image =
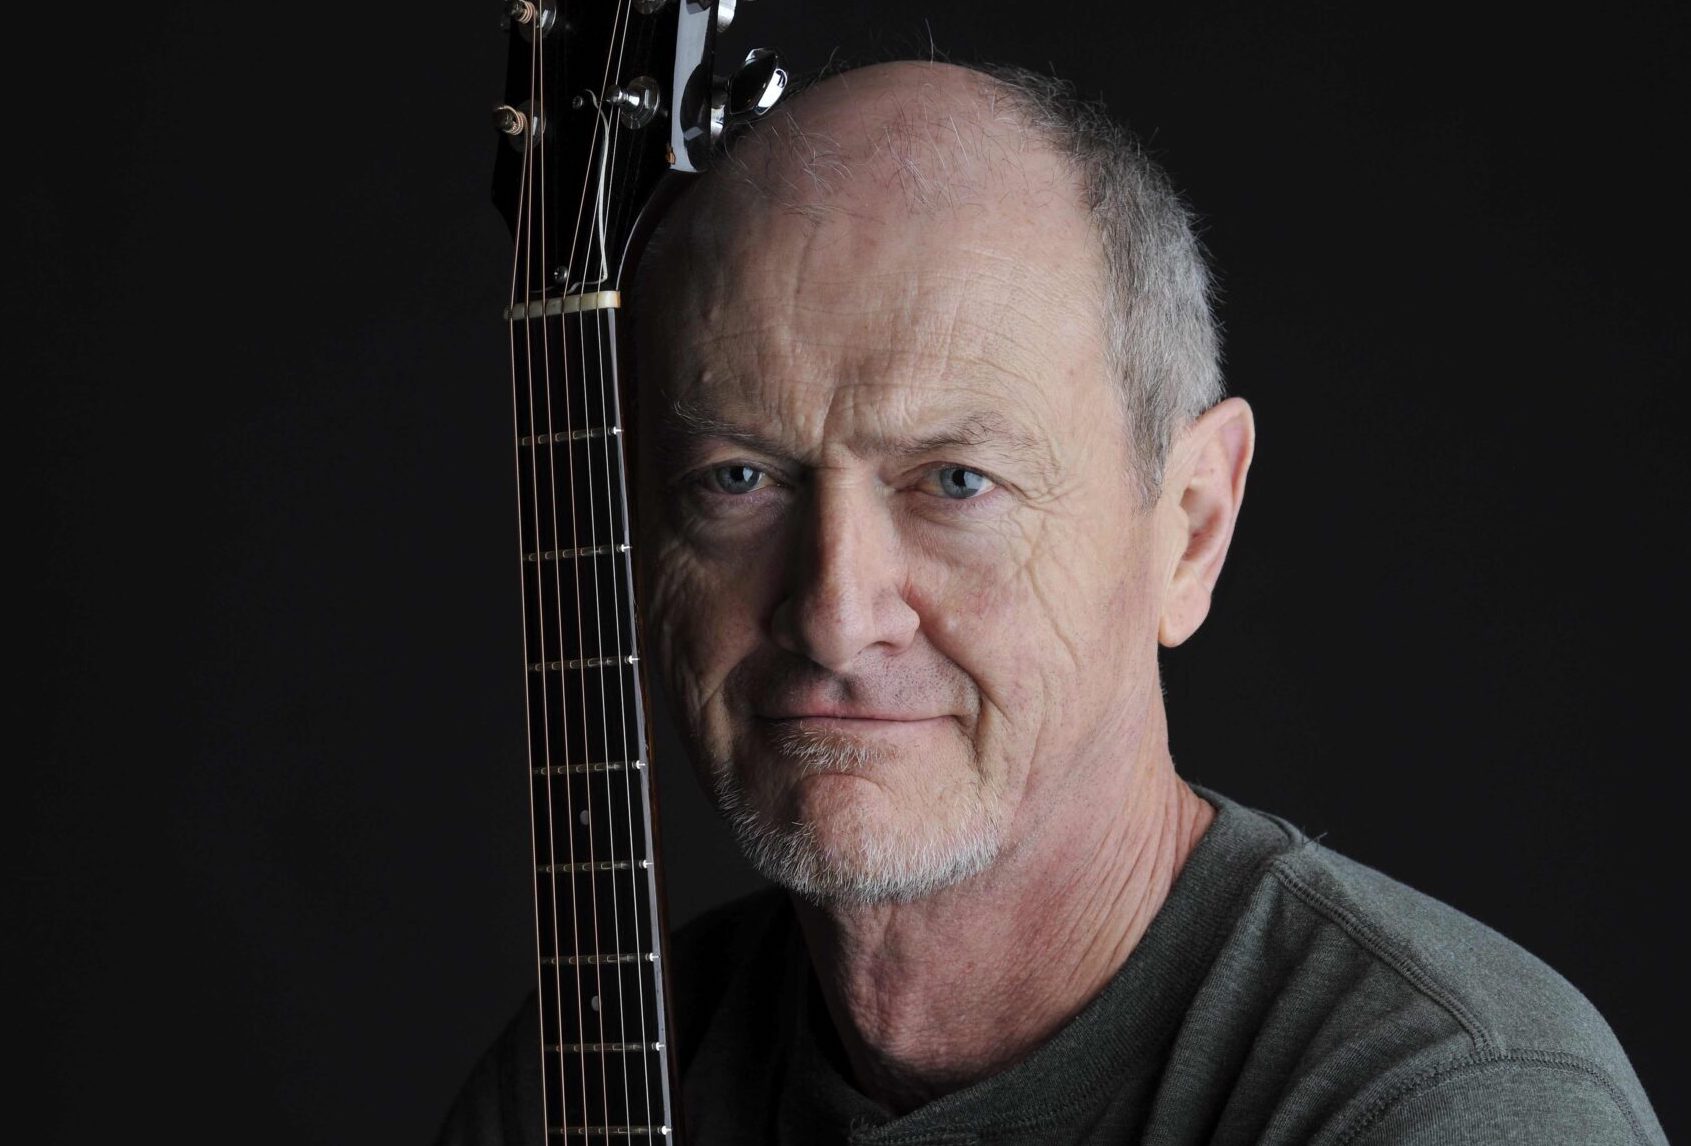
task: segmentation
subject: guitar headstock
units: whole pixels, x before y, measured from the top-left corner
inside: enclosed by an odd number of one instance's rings
[[[511,42],[505,101],[495,110],[495,125],[506,138],[495,165],[495,200],[513,232],[519,252],[513,291],[531,297],[614,289],[620,261],[640,212],[666,174],[702,171],[725,124],[766,113],[786,88],[786,75],[773,51],[754,50],[730,80],[716,80],[713,68],[716,35],[733,18],[736,0],[508,0],[502,11]]]

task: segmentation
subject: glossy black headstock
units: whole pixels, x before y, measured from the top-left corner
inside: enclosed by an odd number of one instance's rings
[[[495,111],[495,123],[505,140],[495,165],[495,199],[517,240],[519,290],[529,294],[609,290],[639,212],[667,171],[702,171],[724,119],[762,114],[785,87],[785,75],[771,53],[753,53],[733,83],[718,83],[712,69],[716,32],[735,8],[731,0],[511,0],[503,10],[511,42],[504,103]]]

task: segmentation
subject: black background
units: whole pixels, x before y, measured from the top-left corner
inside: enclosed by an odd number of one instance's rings
[[[8,19],[7,440],[20,468],[13,549],[18,750],[6,772],[16,907],[7,914],[26,1072],[18,1100],[32,1141],[85,1143],[155,1129],[178,1141],[421,1143],[531,977],[520,666],[502,304],[509,241],[487,195],[505,47],[492,4],[307,4],[37,7]],[[1188,775],[1327,835],[1329,844],[1475,914],[1545,958],[1597,1002],[1626,1044],[1670,1134],[1691,1129],[1682,1085],[1684,800],[1685,261],[1682,96],[1687,21],[1668,4],[1613,4],[1579,18],[1347,3],[1119,5],[764,0],[744,8],[724,53],[773,43],[795,67],[930,49],[1056,68],[1146,134],[1199,209],[1222,282],[1230,385],[1256,405],[1262,438],[1243,521],[1211,622],[1167,663],[1174,755]],[[748,882],[669,751],[666,826],[675,917],[682,920]]]

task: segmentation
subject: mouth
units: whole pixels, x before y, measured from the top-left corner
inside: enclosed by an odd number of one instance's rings
[[[815,764],[828,763],[845,766],[841,770],[857,771],[872,764],[922,752],[935,746],[943,727],[950,724],[950,718],[906,715],[843,715],[833,712],[806,712],[759,719],[765,742],[783,756]]]
[[[869,724],[880,723],[920,723],[948,718],[946,714],[871,704],[843,702],[821,697],[788,697],[754,708],[757,719],[773,723],[808,721],[828,721]]]
[[[791,757],[838,752],[861,760],[902,761],[910,765],[951,748],[953,742],[966,736],[964,710],[948,691],[925,681],[858,681],[830,677],[826,679],[796,671],[770,674],[746,699],[742,727],[781,756]]]
[[[879,731],[894,732],[904,729],[938,724],[950,718],[945,716],[870,714],[851,712],[819,711],[759,716],[762,722],[777,730],[781,729],[830,731],[847,734],[856,732],[873,733]]]
[[[759,719],[763,743],[799,777],[816,777],[834,775],[869,777],[895,761],[918,759],[937,744],[935,731],[947,718],[935,717],[838,715],[832,712],[804,712]]]

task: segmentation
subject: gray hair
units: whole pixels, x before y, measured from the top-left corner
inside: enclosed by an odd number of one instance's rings
[[[1181,427],[1219,401],[1224,394],[1218,324],[1213,314],[1211,277],[1194,226],[1194,214],[1176,190],[1167,172],[1148,155],[1138,139],[1108,115],[1101,104],[1080,100],[1069,83],[1028,69],[995,65],[972,66],[1001,85],[1008,107],[1056,153],[1067,161],[1080,181],[1085,205],[1103,248],[1106,279],[1106,338],[1134,445],[1143,491],[1153,497],[1160,484],[1171,444]]]

